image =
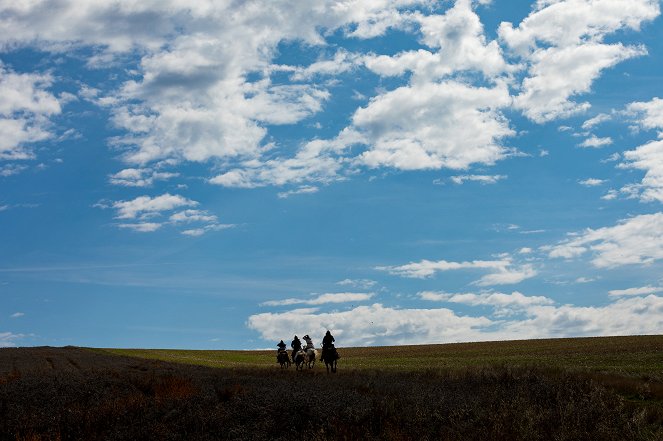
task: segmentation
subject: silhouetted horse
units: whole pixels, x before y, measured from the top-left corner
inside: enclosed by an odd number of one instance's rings
[[[296,370],[303,370],[303,365],[304,367],[306,357],[306,353],[304,350],[300,349],[296,354],[294,357],[295,364],[296,366]]]
[[[281,368],[287,368],[290,366],[290,362],[289,357],[287,351],[280,351],[278,354],[277,359],[278,363],[279,363]]]
[[[306,365],[307,364],[309,369],[313,368],[315,364],[316,358],[316,352],[314,349],[310,348],[306,350],[305,361]]]
[[[323,350],[323,352],[321,360],[324,361],[328,373],[330,372],[330,368],[332,373],[336,372],[337,365],[337,361],[340,357],[335,347],[333,345],[328,348]]]

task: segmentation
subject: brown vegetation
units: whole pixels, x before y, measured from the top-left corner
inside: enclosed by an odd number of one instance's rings
[[[316,440],[336,439],[549,440],[663,440],[663,411],[658,401],[626,400],[598,382],[590,375],[538,368],[482,367],[404,371],[388,370],[342,370],[329,376],[324,369],[298,371],[281,369],[275,363],[269,368],[259,367],[220,369],[117,356],[75,348],[0,349],[0,440],[30,440],[245,439],[255,440],[305,438]],[[634,390],[615,375],[616,386]],[[645,389],[639,382],[643,394],[653,394]]]

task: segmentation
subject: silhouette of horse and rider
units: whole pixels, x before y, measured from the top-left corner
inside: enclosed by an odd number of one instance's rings
[[[297,370],[302,370],[305,365],[310,369],[314,367],[316,359],[316,351],[312,340],[307,333],[303,338],[307,345],[303,346],[301,341],[296,334],[291,342],[292,354],[292,361],[295,365]],[[335,338],[328,329],[322,340],[322,352],[320,360],[324,362],[328,372],[336,372],[337,361],[340,357],[334,345]],[[277,361],[283,369],[290,367],[290,359],[287,352],[285,343],[281,340],[277,345]]]

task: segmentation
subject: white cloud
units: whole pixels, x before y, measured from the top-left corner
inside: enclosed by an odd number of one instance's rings
[[[646,54],[644,47],[625,46],[619,43],[613,44],[602,43],[605,36],[625,28],[638,30],[641,23],[653,20],[660,12],[657,0],[568,0],[551,2],[539,2],[534,11],[515,28],[511,23],[501,23],[498,33],[501,40],[516,54],[523,58],[528,66],[527,76],[522,83],[522,91],[515,100],[515,106],[521,109],[528,118],[540,123],[571,115],[589,109],[589,103],[577,103],[569,99],[573,96],[589,92],[592,84],[602,71],[624,60]]]
[[[596,229],[588,229],[572,238],[551,247],[544,247],[552,258],[564,258],[569,259],[576,258],[587,253],[591,253],[591,262],[595,267],[604,268],[611,268],[624,265],[639,264],[650,264],[663,258],[663,213],[656,213],[652,214],[641,215],[622,220],[615,226]]]
[[[450,177],[451,180],[456,184],[460,185],[467,181],[478,182],[482,184],[494,184],[503,179],[507,179],[507,175],[459,175]]]
[[[214,224],[209,224],[199,228],[189,229],[182,231],[182,234],[185,235],[195,237],[201,236],[206,233],[212,231],[221,231],[227,229],[233,228],[237,225],[233,224],[222,224],[212,223]]]
[[[661,292],[663,291],[663,287],[655,287],[647,285],[649,286],[615,290],[611,290],[607,293],[611,296],[633,296],[648,295]]]
[[[529,307],[535,305],[551,305],[555,302],[549,298],[541,296],[527,296],[517,291],[507,294],[496,292],[489,292],[477,294],[475,293],[458,293],[454,294],[426,291],[419,293],[419,297],[424,300],[464,304],[472,306],[492,306],[498,308],[512,307],[523,308]]]
[[[611,120],[612,117],[610,115],[603,113],[597,115],[596,116],[585,121],[582,125],[582,129],[585,130],[589,130],[598,125],[604,122]]]
[[[34,158],[34,154],[30,148],[30,144],[51,138],[53,134],[50,129],[50,122],[49,117],[61,113],[61,107],[57,98],[47,90],[52,85],[53,79],[49,74],[27,73],[16,73],[6,68],[0,63],[0,108],[0,160],[6,159],[15,160]]]
[[[481,72],[488,78],[493,78],[514,69],[505,62],[499,46],[496,41],[487,42],[479,16],[472,9],[472,1],[460,0],[442,15],[425,15],[418,13],[411,18],[418,23],[422,43],[437,52],[422,49],[402,52],[392,56],[381,55],[365,57],[364,62],[369,69],[383,76],[401,75],[408,71],[413,73],[413,84],[428,83],[461,71],[471,70]]]
[[[197,206],[198,202],[190,200],[179,195],[172,195],[168,193],[153,198],[148,196],[141,196],[129,201],[118,201],[113,203],[112,206],[117,212],[116,219],[129,219],[154,217],[164,211],[168,211],[185,206]]]
[[[313,305],[320,305],[334,303],[340,303],[359,302],[368,300],[374,296],[374,293],[360,293],[344,292],[342,293],[330,293],[320,294],[313,298],[307,299],[287,298],[289,299],[267,301],[260,304],[260,306],[284,306],[300,304]]]
[[[613,143],[613,140],[609,137],[600,138],[594,135],[593,135],[583,141],[579,146],[585,148],[600,148]]]
[[[161,180],[165,180],[179,176],[179,173],[164,172],[160,172],[147,168],[128,168],[109,176],[110,184],[133,187],[149,187],[153,185],[154,181]]]
[[[655,0],[556,0],[552,1],[538,1],[534,10],[515,29],[511,23],[505,22],[499,26],[499,37],[512,49],[522,54],[536,50],[540,43],[564,47],[575,46],[588,41],[599,41],[606,35],[625,28],[638,30],[643,22],[651,21],[660,14],[659,2]]]
[[[608,181],[600,179],[593,178],[589,178],[584,180],[579,181],[579,184],[584,186],[591,187],[598,186],[602,185]]]
[[[482,317],[459,317],[452,310],[442,308],[430,309],[399,309],[387,307],[377,303],[369,306],[360,306],[347,311],[325,313],[294,311],[279,313],[263,313],[250,316],[247,322],[249,328],[258,331],[263,338],[270,340],[291,333],[306,324],[306,332],[314,336],[318,335],[322,337],[327,329],[332,330],[339,346],[359,346],[383,344],[397,345],[402,344],[419,344],[449,341],[464,341],[481,339],[480,330],[492,324],[489,319]]]
[[[663,129],[663,99],[656,97],[648,102],[632,102],[627,107],[627,113],[629,113],[636,117],[637,124],[644,129]]]
[[[613,200],[617,198],[618,197],[618,193],[616,190],[612,189],[610,189],[606,194],[601,197],[602,200]]]
[[[130,223],[132,224],[122,223],[117,225],[119,228],[128,229],[138,232],[144,233],[149,232],[153,232],[161,228],[162,224],[158,223],[150,222],[141,222],[139,223]]]
[[[18,164],[11,163],[13,164],[7,164],[3,166],[0,167],[0,176],[5,177],[7,177],[15,175],[20,173],[27,169],[27,166]]]
[[[17,312],[10,315],[10,318],[19,318],[24,316],[25,314],[22,312]]]
[[[296,189],[278,193],[277,196],[282,199],[288,198],[293,195],[304,194],[311,194],[319,192],[319,188],[315,186],[302,186]]]
[[[338,285],[345,286],[349,286],[357,288],[365,289],[369,289],[378,284],[376,281],[368,279],[345,279],[335,283]]]
[[[489,270],[489,274],[484,275],[474,283],[481,286],[485,286],[507,284],[515,284],[527,279],[535,276],[537,272],[531,264],[525,264],[518,266],[514,264],[511,258],[507,257],[501,260],[485,261],[478,260],[474,261],[458,262],[451,262],[443,260],[437,261],[424,260],[399,266],[386,266],[376,267],[376,269],[386,271],[394,275],[410,278],[426,278],[431,277],[437,273],[443,271],[475,269]]]
[[[531,254],[533,251],[533,249],[529,247],[523,247],[517,252],[520,254]]]
[[[624,162],[619,165],[620,168],[644,170],[645,174],[640,184],[631,184],[623,187],[621,191],[646,202],[656,201],[663,202],[663,140],[658,141],[653,141],[638,147],[634,150],[623,152]]]
[[[454,81],[438,83],[427,83],[401,87],[373,98],[366,107],[357,110],[352,119],[352,127],[359,135],[360,143],[367,145],[369,149],[359,156],[359,161],[370,167],[386,166],[406,170],[451,168],[464,169],[473,164],[492,164],[505,157],[510,151],[500,144],[503,139],[514,134],[507,121],[498,109],[509,105],[511,99],[507,88],[504,84],[493,87],[474,87]]]
[[[217,216],[210,214],[206,211],[202,210],[188,209],[172,214],[169,218],[171,222],[176,223],[206,222],[211,222],[215,223],[218,219]]]
[[[15,334],[11,332],[0,332],[0,347],[16,347],[16,341],[21,339],[26,336],[23,334]]]
[[[663,326],[663,297],[653,296],[619,299],[602,307],[582,307],[571,305],[554,305],[544,297],[529,297],[519,294],[506,294],[491,299],[487,296],[479,295],[457,298],[467,304],[498,306],[494,310],[494,319],[486,316],[461,316],[448,308],[415,308],[405,309],[386,307],[380,304],[361,306],[344,311],[324,312],[317,310],[298,310],[279,313],[263,313],[250,316],[247,321],[248,327],[260,333],[261,337],[268,340],[276,340],[301,328],[303,322],[311,326],[305,331],[314,336],[323,334],[328,328],[334,333],[339,347],[351,346],[414,344],[521,339],[613,335],[658,334]]]

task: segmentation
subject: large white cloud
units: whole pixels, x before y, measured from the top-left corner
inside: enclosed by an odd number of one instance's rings
[[[660,14],[659,2],[655,0],[562,0],[558,1],[539,1],[534,11],[516,27],[506,22],[500,25],[498,33],[502,42],[529,65],[527,75],[522,84],[522,90],[514,102],[530,119],[541,123],[573,114],[588,108],[590,103],[577,103],[569,99],[573,96],[588,92],[592,84],[602,71],[626,59],[645,54],[645,48],[603,43],[605,36],[625,28],[637,30],[643,22],[651,21]]]
[[[549,257],[572,259],[590,253],[592,264],[599,268],[611,268],[624,265],[637,264],[650,264],[663,258],[663,212],[636,216],[621,221],[615,226],[592,229],[588,229],[554,246],[546,248],[549,252]]]
[[[498,109],[509,105],[511,99],[506,85],[501,84],[494,87],[474,87],[455,81],[439,83],[427,83],[401,87],[372,99],[367,107],[358,109],[352,118],[353,128],[361,135],[362,143],[369,147],[359,158],[362,163],[370,167],[387,166],[406,170],[447,168],[464,169],[473,164],[492,164],[506,156],[509,151],[500,144],[503,139],[515,133]]]
[[[467,341],[613,335],[658,334],[663,326],[663,297],[652,295],[641,297],[620,298],[604,306],[586,307],[571,305],[555,305],[544,297],[530,297],[515,293],[511,295],[459,295],[458,301],[469,305],[494,307],[494,313],[483,316],[460,315],[448,308],[397,308],[376,304],[340,311],[324,312],[308,309],[287,311],[280,313],[263,313],[252,315],[247,319],[247,326],[259,333],[262,338],[275,341],[302,331],[321,338],[327,329],[332,330],[338,346],[359,346],[440,343]]]

